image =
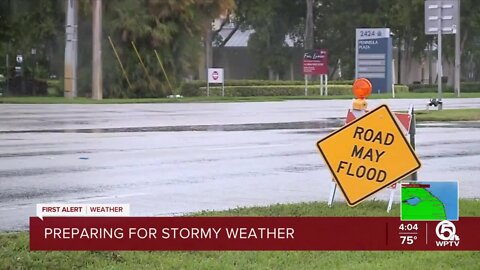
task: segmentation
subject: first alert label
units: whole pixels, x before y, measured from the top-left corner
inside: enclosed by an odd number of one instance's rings
[[[44,217],[87,217],[98,216],[102,217],[115,216],[130,216],[130,204],[76,204],[54,203],[48,203],[46,204],[36,204],[36,212],[37,216],[41,219]]]
[[[420,162],[404,135],[395,116],[386,105],[382,105],[317,142],[317,147],[325,160],[333,176],[350,206],[354,206],[379,191],[404,178],[420,168]]]

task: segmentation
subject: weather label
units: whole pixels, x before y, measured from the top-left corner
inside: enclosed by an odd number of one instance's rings
[[[458,220],[459,215],[458,196],[458,182],[454,181],[449,182],[425,182],[403,183],[401,187],[401,221],[425,221]]]

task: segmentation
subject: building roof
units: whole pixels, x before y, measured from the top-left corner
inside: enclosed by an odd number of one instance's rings
[[[248,42],[251,34],[255,33],[255,29],[248,29],[246,30],[238,29],[233,35],[227,43],[226,43],[224,47],[246,47],[248,46]],[[219,33],[223,41],[233,30],[234,32],[234,25],[230,23],[226,25],[221,29]],[[294,45],[294,40],[287,35],[285,37],[285,42],[287,43],[288,47],[293,47]],[[216,47],[218,46],[214,40],[213,46]]]

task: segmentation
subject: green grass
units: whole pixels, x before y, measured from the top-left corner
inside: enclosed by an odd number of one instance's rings
[[[84,98],[66,99],[62,97],[0,97],[0,103],[33,104],[115,104],[138,103],[181,103],[204,102],[263,102],[274,101],[297,100],[342,99],[352,99],[353,95],[337,95],[335,96],[264,96],[242,97],[220,97],[216,96],[208,97],[189,97],[177,99],[169,98],[146,98],[124,99],[104,99],[100,101]],[[423,98],[428,99],[436,97],[436,93],[398,93],[395,98]],[[392,98],[392,94],[375,94],[368,98],[371,99],[385,99]],[[480,97],[480,92],[474,93],[466,93],[462,94],[462,98],[467,98]],[[443,97],[446,98],[452,98],[456,96],[452,93],[445,93]]]
[[[417,121],[476,121],[480,120],[480,109],[455,109],[438,111],[437,109],[432,109],[428,111],[415,111]]]
[[[60,252],[30,252],[28,246],[28,233],[2,233],[0,237],[0,269],[177,269],[356,269],[477,269],[480,264],[480,252],[379,252],[373,251],[369,252],[343,251],[329,252],[281,251],[207,252]],[[281,204],[265,207],[240,208],[226,211],[212,212],[203,212],[195,215],[204,216],[399,216],[398,205],[394,205],[393,211],[389,214],[385,212],[387,202],[368,201],[352,209],[343,203],[336,203],[331,209],[324,203]],[[460,216],[480,216],[480,200],[460,200]]]

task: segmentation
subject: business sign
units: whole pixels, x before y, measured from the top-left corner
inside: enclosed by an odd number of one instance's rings
[[[382,105],[317,142],[318,149],[325,160],[333,176],[350,206],[354,206],[379,191],[406,177],[420,168],[420,163],[393,114],[386,105]]]
[[[303,71],[304,75],[321,75],[328,74],[328,51],[324,49],[316,49],[318,50],[314,50],[308,51],[304,53],[303,64]]]
[[[372,84],[372,93],[384,93],[392,91],[392,41],[389,28],[358,28],[356,31],[356,63],[355,78],[368,78]]]
[[[457,30],[457,26],[459,23],[459,8],[458,1],[448,0],[426,0],[425,3],[425,34],[430,35],[437,35],[440,29],[442,34],[456,34]]]
[[[224,72],[223,68],[209,68],[208,71],[208,83],[223,83],[224,81]]]

